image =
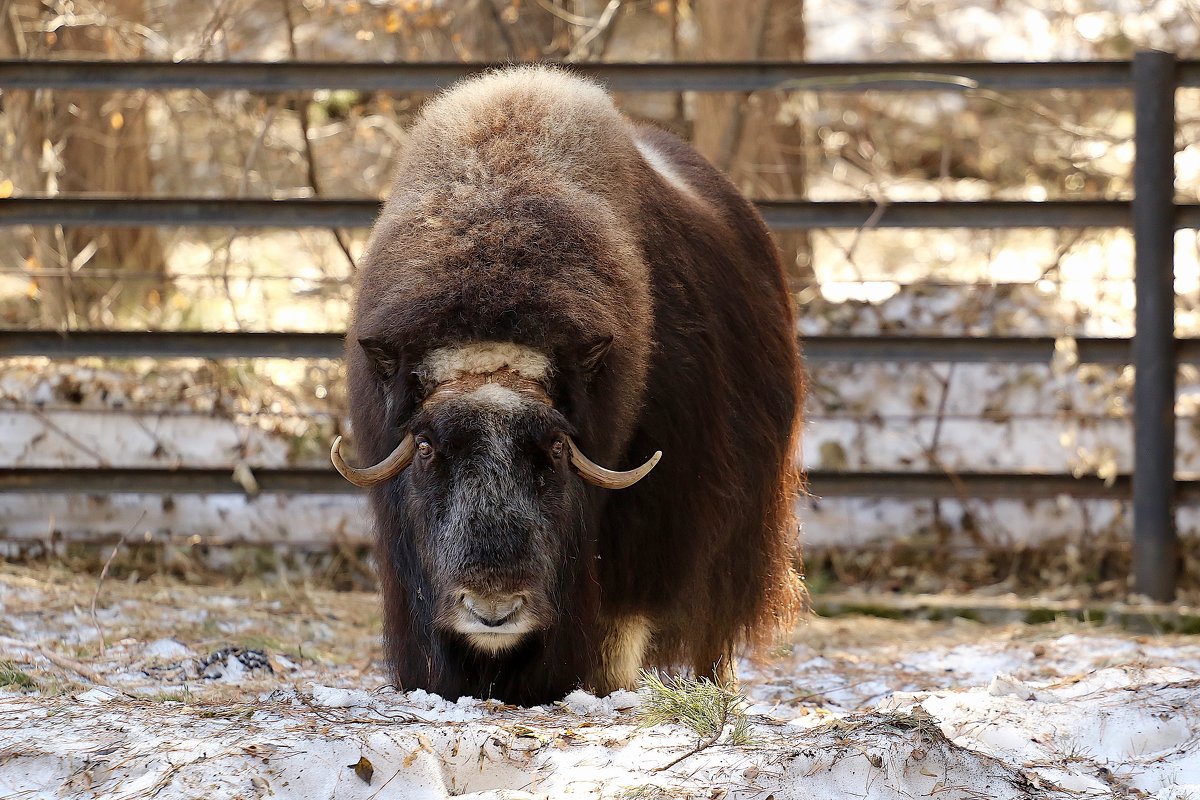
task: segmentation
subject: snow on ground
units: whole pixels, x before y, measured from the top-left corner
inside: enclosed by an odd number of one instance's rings
[[[642,695],[625,691],[603,699],[579,691],[550,706],[522,709],[484,700],[448,701],[421,691],[398,693],[388,687],[379,662],[378,613],[373,595],[319,591],[287,584],[202,588],[158,579],[135,584],[106,580],[92,616],[96,580],[55,569],[0,568],[0,798],[60,798],[516,798],[972,798],[1139,797],[1171,800],[1200,796],[1200,639],[1144,635],[1064,623],[1037,626],[847,618],[812,620],[764,666],[742,665],[752,742],[738,747],[724,739],[691,755],[698,737],[679,725],[639,726]]]

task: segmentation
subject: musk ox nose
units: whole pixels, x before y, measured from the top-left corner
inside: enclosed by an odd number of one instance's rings
[[[525,596],[521,594],[490,594],[484,595],[469,591],[464,591],[461,596],[461,602],[473,618],[488,627],[501,627],[513,619],[525,604],[526,600]]]

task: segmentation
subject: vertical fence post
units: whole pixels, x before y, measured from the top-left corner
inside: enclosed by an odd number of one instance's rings
[[[1177,578],[1178,546],[1175,525],[1175,404],[1176,372],[1174,325],[1175,296],[1173,271],[1175,219],[1174,190],[1174,155],[1176,63],[1173,53],[1137,52],[1133,64],[1135,131],[1134,199],[1132,205],[1132,223],[1135,240],[1135,332],[1132,351],[1135,370],[1134,403],[1133,548],[1135,592],[1165,603],[1174,599]]]

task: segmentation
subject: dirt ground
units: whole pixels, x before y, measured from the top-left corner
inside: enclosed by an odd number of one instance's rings
[[[692,754],[703,742],[683,725],[643,726],[639,713],[646,691],[596,698],[581,691],[552,706],[523,710],[488,701],[448,702],[423,692],[398,693],[388,687],[381,662],[378,601],[372,593],[327,591],[277,579],[210,588],[159,578],[130,584],[50,567],[0,566],[0,797],[298,797],[440,798],[861,797],[1145,797],[1180,800],[1200,793],[1200,637],[1136,634],[1074,622],[989,625],[964,620],[898,620],[859,616],[811,619],[763,665],[743,663],[740,678],[751,741],[736,746],[727,735]]]

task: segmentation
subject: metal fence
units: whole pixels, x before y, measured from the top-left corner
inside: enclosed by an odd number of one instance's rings
[[[1135,590],[1161,601],[1174,597],[1179,559],[1174,513],[1175,502],[1200,502],[1200,481],[1175,479],[1175,382],[1178,363],[1200,364],[1200,340],[1177,341],[1174,336],[1173,235],[1178,228],[1200,228],[1200,205],[1174,202],[1174,93],[1178,87],[1200,87],[1200,61],[1178,61],[1169,53],[1143,51],[1130,61],[1025,63],[960,62],[803,64],[793,63],[573,64],[569,69],[597,78],[616,91],[743,92],[765,90],[841,91],[1131,89],[1136,120],[1133,201],[963,202],[904,202],[900,203],[765,201],[757,205],[775,230],[876,227],[919,228],[1127,227],[1135,237],[1136,328],[1133,339],[1078,339],[1080,362],[1135,365],[1134,472],[1111,481],[1066,475],[809,472],[812,491],[821,496],[924,498],[1104,498],[1133,500]],[[435,90],[490,64],[41,62],[0,61],[0,89],[183,89],[273,92],[330,88],[401,92]],[[379,208],[375,200],[285,200],[50,197],[0,199],[0,225],[319,227],[369,226]],[[331,334],[78,331],[68,332],[0,330],[0,359],[22,356],[75,357],[338,358],[341,337]],[[1049,338],[824,336],[804,340],[808,363],[1049,363],[1055,347]],[[184,467],[176,469],[0,469],[0,491],[62,493],[234,493],[244,491],[227,471]],[[330,470],[288,469],[254,472],[262,492],[354,492]]]

